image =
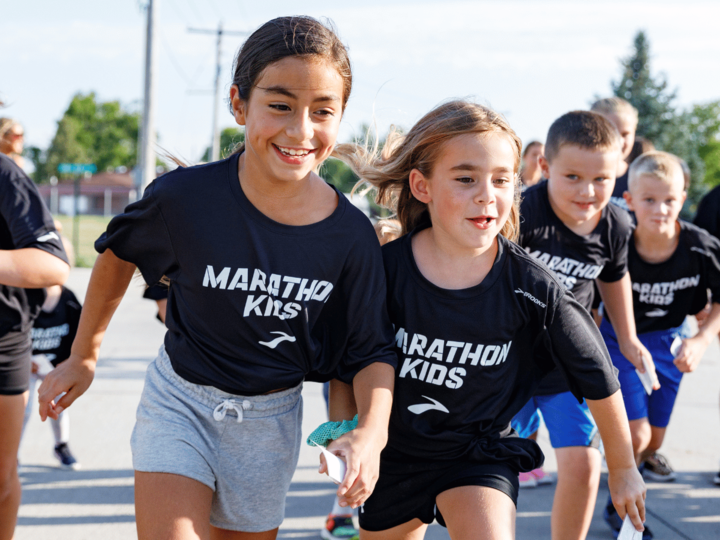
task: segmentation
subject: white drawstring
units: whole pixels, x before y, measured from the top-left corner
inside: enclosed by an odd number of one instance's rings
[[[213,412],[213,416],[216,421],[221,421],[225,418],[227,410],[235,410],[237,414],[237,422],[240,423],[243,421],[243,411],[248,410],[252,408],[252,403],[248,400],[243,400],[241,404],[232,399],[226,399],[215,408]]]

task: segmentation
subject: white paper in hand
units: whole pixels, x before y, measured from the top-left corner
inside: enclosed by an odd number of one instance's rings
[[[616,540],[642,540],[642,532],[636,530],[635,527],[629,517],[629,515],[626,515],[622,526],[618,536]]]
[[[670,351],[675,359],[678,355],[682,346],[683,342],[681,338],[676,336],[673,341],[670,347]]]
[[[643,373],[636,369],[636,372],[647,394],[650,395],[653,390],[653,382],[650,370],[647,361],[643,355],[643,365],[646,371]]]
[[[319,447],[326,460],[328,475],[334,482],[338,484],[342,483],[346,473],[346,464],[342,459],[323,448]]]
[[[48,358],[45,354],[41,354],[37,355],[32,355],[32,362],[37,365],[37,375],[42,378],[49,374],[54,368],[54,367]]]

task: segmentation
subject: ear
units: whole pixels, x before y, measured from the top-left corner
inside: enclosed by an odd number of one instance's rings
[[[550,178],[549,171],[549,163],[543,154],[538,157],[538,162],[543,174],[544,178],[548,179]]]
[[[409,176],[409,185],[413,196],[419,201],[428,204],[432,199],[429,187],[428,179],[417,169],[412,169]]]
[[[634,212],[635,210],[633,206],[631,193],[628,191],[623,192],[623,197],[626,202],[628,206],[629,210]]]
[[[237,85],[232,85],[230,91],[230,100],[233,112],[233,115],[237,124],[243,126],[246,124],[246,101],[240,97],[240,93]]]

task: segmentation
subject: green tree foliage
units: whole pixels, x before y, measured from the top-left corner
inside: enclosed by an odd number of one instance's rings
[[[61,163],[94,163],[100,172],[122,166],[133,168],[137,161],[137,149],[140,114],[123,110],[118,101],[98,102],[94,92],[84,95],[79,93],[74,96],[68,108],[58,123],[57,131],[47,151],[36,148],[28,148],[28,155],[35,165],[35,182],[47,182],[50,176],[57,175],[57,166]]]
[[[620,81],[611,84],[614,95],[627,100],[638,110],[639,116],[637,135],[646,137],[659,149],[673,153],[686,161],[691,171],[691,180],[684,215],[688,218],[709,186],[720,184],[720,101],[703,104],[697,104],[685,111],[675,107],[676,92],[668,90],[668,83],[663,76],[653,77],[650,67],[650,45],[643,31],[639,31],[634,39],[632,55],[621,61],[622,73]]]
[[[229,127],[222,130],[220,136],[220,159],[223,159],[230,155],[238,145],[244,142],[244,130],[233,127]],[[206,162],[210,162],[211,148],[208,146],[200,161]]]

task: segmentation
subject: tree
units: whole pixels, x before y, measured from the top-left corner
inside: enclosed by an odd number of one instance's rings
[[[628,101],[638,110],[639,116],[637,134],[647,138],[659,149],[672,153],[685,160],[691,170],[691,183],[688,190],[688,198],[683,213],[683,217],[690,217],[697,203],[710,186],[720,183],[720,101],[694,105],[687,110],[677,109],[674,104],[677,92],[668,90],[668,84],[664,77],[653,78],[650,68],[650,45],[643,31],[639,31],[633,41],[634,52],[622,62],[622,76],[619,82],[611,84],[614,94]]]
[[[229,127],[222,130],[220,136],[220,159],[224,159],[232,153],[239,144],[244,142],[244,131],[234,127]],[[210,162],[211,150],[209,146],[203,155],[201,159],[202,162]]]
[[[676,96],[676,91],[668,91],[667,82],[663,77],[656,80],[652,77],[650,70],[650,60],[649,43],[643,31],[639,31],[634,40],[634,52],[627,58],[621,61],[623,72],[620,81],[611,83],[612,90],[615,95],[628,101],[638,110],[639,116],[637,135],[645,137],[651,141],[657,146],[662,144],[674,126],[675,109],[673,103]]]
[[[74,96],[68,108],[58,123],[57,131],[48,149],[44,151],[36,147],[28,148],[28,155],[35,165],[35,181],[39,183],[47,182],[52,175],[57,175],[57,166],[61,163],[94,163],[100,172],[122,166],[133,168],[137,161],[137,148],[140,114],[124,110],[118,101],[97,102],[95,92],[84,95],[79,93]]]

